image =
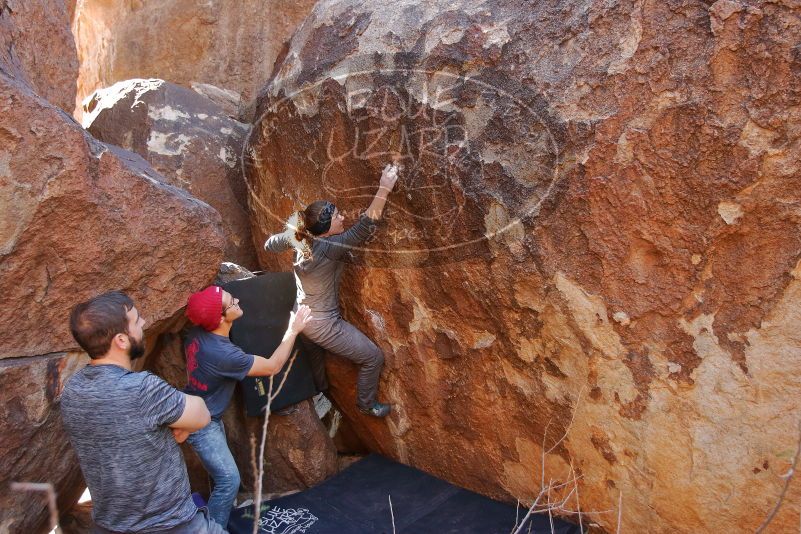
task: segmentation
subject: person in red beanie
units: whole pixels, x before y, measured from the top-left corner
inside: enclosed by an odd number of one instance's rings
[[[211,286],[189,296],[185,314],[197,327],[191,330],[184,344],[188,381],[184,392],[203,398],[211,416],[211,421],[205,428],[189,435],[187,439],[215,483],[208,502],[209,513],[212,519],[225,528],[240,485],[240,477],[238,468],[227,444],[221,416],[231,400],[236,382],[248,376],[270,376],[279,372],[287,361],[297,336],[312,319],[309,306],[301,306],[291,315],[288,328],[281,343],[269,358],[247,354],[231,342],[229,336],[233,322],[244,314],[237,299],[218,286]]]

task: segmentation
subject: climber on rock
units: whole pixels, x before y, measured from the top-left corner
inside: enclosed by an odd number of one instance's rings
[[[398,178],[396,165],[386,165],[380,178],[378,190],[366,211],[352,227],[345,231],[343,225],[344,217],[331,202],[319,200],[292,215],[286,224],[286,230],[267,239],[264,246],[267,251],[278,252],[295,249],[294,271],[297,283],[297,305],[309,305],[316,319],[302,332],[306,347],[313,353],[311,360],[315,366],[320,366],[322,349],[346,358],[359,365],[357,407],[364,414],[383,418],[391,412],[391,406],[377,401],[378,383],[384,360],[382,350],[358,329],[341,317],[339,309],[339,286],[344,266],[343,257],[350,247],[362,244],[372,233],[383,212],[388,195],[393,189]],[[314,375],[324,374],[324,369],[317,368]]]
[[[60,406],[62,417],[92,498],[93,534],[135,533],[220,534],[226,532],[210,518],[207,510],[197,508],[192,498],[184,459],[178,444],[187,433],[199,430],[210,422],[209,411],[201,398],[182,393],[151,373],[132,371],[132,362],[145,354],[143,327],[145,323],[128,295],[113,290],[74,307],[70,317],[70,326],[73,337],[91,358],[89,364],[70,378],[63,389]]]
[[[281,343],[269,358],[247,354],[231,342],[229,336],[234,321],[244,315],[238,300],[218,286],[211,286],[189,296],[185,314],[197,327],[190,331],[184,345],[187,368],[187,385],[184,392],[203,398],[211,415],[211,422],[203,429],[190,435],[188,441],[213,480],[214,486],[208,501],[209,514],[219,525],[227,526],[229,516],[240,486],[239,470],[228,447],[221,418],[232,397],[236,382],[248,376],[271,376],[280,372],[291,353],[297,335],[306,328],[312,318],[309,307],[301,305],[290,317],[289,325]]]

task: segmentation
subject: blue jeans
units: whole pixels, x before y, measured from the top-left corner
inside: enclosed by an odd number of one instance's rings
[[[224,528],[227,527],[228,519],[240,486],[240,476],[237,466],[228,446],[222,421],[212,419],[206,427],[190,435],[187,440],[200,459],[203,465],[213,480],[213,488],[208,503],[208,507],[211,519]]]

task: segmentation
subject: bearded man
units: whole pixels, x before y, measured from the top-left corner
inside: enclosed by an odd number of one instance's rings
[[[210,519],[207,512],[193,504],[185,463],[177,442],[210,423],[210,415],[202,398],[182,393],[151,373],[132,371],[132,362],[145,353],[144,322],[130,297],[119,291],[111,291],[77,305],[72,311],[70,321],[72,336],[91,358],[89,364],[70,378],[65,386],[61,400],[61,414],[72,445],[76,451],[93,503],[94,534],[128,533],[197,534],[218,534],[226,532]]]

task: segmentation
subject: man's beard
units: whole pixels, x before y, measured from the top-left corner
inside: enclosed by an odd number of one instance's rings
[[[129,357],[131,361],[135,360],[142,357],[145,353],[146,347],[143,336],[142,339],[136,340],[133,337],[129,336],[130,341],[131,345],[129,351]]]

